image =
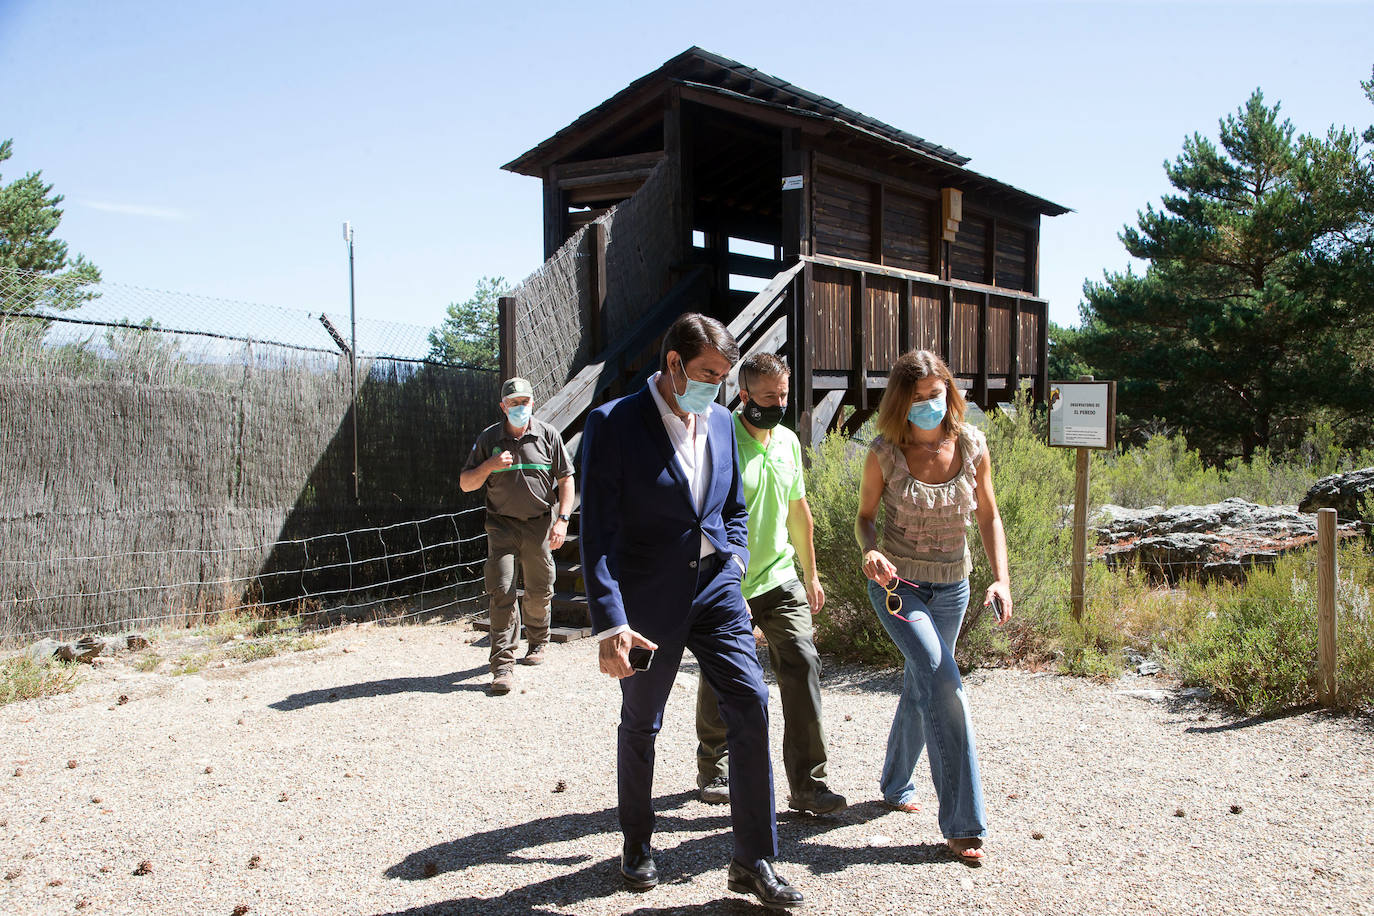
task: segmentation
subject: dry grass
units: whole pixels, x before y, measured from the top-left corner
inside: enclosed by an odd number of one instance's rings
[[[0,707],[12,702],[69,692],[75,687],[79,679],[75,665],[54,661],[45,664],[38,662],[26,655],[20,655],[7,660],[0,667]]]

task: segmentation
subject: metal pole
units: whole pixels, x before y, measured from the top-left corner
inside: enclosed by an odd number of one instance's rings
[[[350,223],[344,222],[344,233],[348,248],[351,335],[350,340],[350,368],[353,453],[353,484],[355,503],[359,501],[359,463],[358,459],[359,445],[358,431],[356,318],[354,276],[354,256],[353,231]]]

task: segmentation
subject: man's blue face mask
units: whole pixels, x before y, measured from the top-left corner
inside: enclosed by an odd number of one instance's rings
[[[512,427],[517,428],[522,428],[528,424],[531,414],[531,405],[528,403],[512,405],[508,408],[507,417]]]
[[[946,398],[942,396],[914,403],[909,409],[907,418],[921,430],[934,430],[943,420],[946,413]]]
[[[675,379],[670,376],[674,394],[679,405],[682,409],[699,416],[705,416],[709,411],[710,406],[715,400],[720,388],[720,382],[715,384],[693,380],[686,376],[685,367],[679,364],[686,387],[684,393],[678,393]]]

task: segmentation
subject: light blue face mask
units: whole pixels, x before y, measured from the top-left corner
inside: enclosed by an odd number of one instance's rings
[[[682,373],[686,383],[686,390],[682,393],[678,393],[675,382],[670,375],[670,379],[677,402],[682,409],[699,416],[705,416],[709,411],[710,406],[715,400],[720,388],[720,383],[710,383],[697,381],[687,377],[683,368]]]
[[[507,416],[511,426],[515,428],[523,428],[528,424],[531,414],[531,404],[521,404],[513,405],[508,408]]]
[[[922,430],[933,430],[942,423],[946,413],[946,400],[943,396],[914,403],[910,408],[907,416],[910,421]]]

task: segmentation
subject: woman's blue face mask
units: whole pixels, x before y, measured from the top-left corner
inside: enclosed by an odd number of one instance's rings
[[[913,403],[909,409],[907,417],[914,425],[923,430],[933,430],[942,423],[946,413],[946,398],[942,395],[931,399]]]
[[[677,402],[682,409],[699,416],[705,416],[709,411],[710,406],[715,400],[720,388],[720,383],[713,384],[694,380],[686,376],[685,368],[680,362],[681,373],[686,385],[684,393],[678,393],[675,378],[670,379]]]

